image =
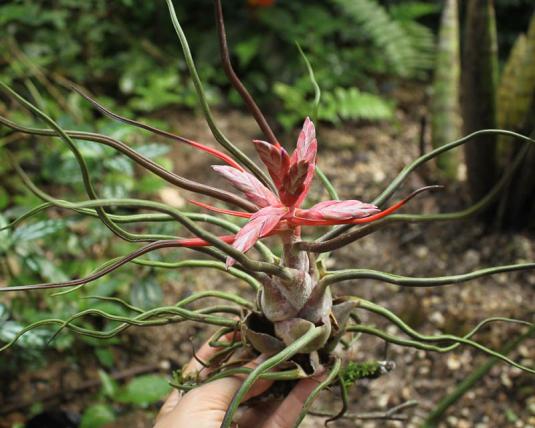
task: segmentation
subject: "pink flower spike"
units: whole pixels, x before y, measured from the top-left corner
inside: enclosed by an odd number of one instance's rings
[[[303,183],[303,189],[301,193],[297,199],[294,205],[297,207],[301,206],[308,193],[312,183],[315,173],[315,167],[316,169],[315,163],[311,163],[308,165],[308,169],[306,177]]]
[[[308,116],[304,122],[302,129],[299,135],[297,143],[296,148],[291,157],[291,162],[295,163],[299,161],[307,161],[315,164],[315,160],[317,151],[317,142],[314,124]]]
[[[244,193],[247,198],[260,207],[275,206],[280,205],[278,198],[254,176],[247,172],[238,170],[232,167],[228,166],[215,165],[211,167],[226,179],[236,188]]]
[[[436,190],[444,188],[438,184],[421,188],[416,190],[406,197],[381,212],[380,210],[372,204],[363,203],[359,201],[325,201],[318,204],[307,210],[299,209],[295,211],[294,216],[288,221],[295,226],[323,226],[345,224],[362,224],[374,222],[387,216],[395,212],[417,195],[423,192]],[[369,213],[361,216],[355,215],[349,218],[344,218],[343,212],[346,208],[342,208],[342,212],[337,214],[337,205],[347,203],[361,203],[360,208],[356,208],[363,214],[367,212]]]
[[[281,201],[287,206],[293,206],[304,190],[304,184],[308,174],[309,168],[309,163],[305,161],[301,161],[291,165],[291,166],[284,178],[280,192]]]
[[[261,159],[266,166],[270,175],[274,182],[276,187],[280,190],[284,177],[289,169],[290,161],[290,157],[284,148],[279,144],[273,145],[261,140],[252,140]]]
[[[252,216],[250,221],[236,234],[236,238],[233,244],[233,247],[244,253],[250,249],[259,239],[266,236],[275,229],[281,220],[287,212],[286,207],[266,207],[261,209]],[[231,267],[235,262],[235,259],[228,257],[226,261],[227,268]]]
[[[339,201],[331,200],[319,203],[307,210],[300,210],[299,217],[312,220],[330,220],[341,221],[364,218],[380,212],[379,208],[372,204],[366,203],[356,200],[349,200]]]
[[[303,127],[298,137],[297,146],[290,159],[290,169],[285,180],[290,180],[297,184],[296,172],[299,172],[299,185],[300,191],[296,194],[294,190],[296,186],[292,189],[288,189],[283,185],[281,192],[281,197],[287,205],[298,207],[301,205],[308,192],[314,176],[317,150],[317,141],[313,122],[307,117],[304,122]],[[295,170],[300,166],[306,165],[306,174],[301,174],[303,169]]]
[[[441,185],[432,185],[420,188],[414,191],[405,198],[386,209],[369,217],[360,219],[355,219],[349,223],[356,224],[361,224],[370,222],[378,220],[391,214],[395,212],[412,199],[416,196],[423,192],[430,191],[439,190],[445,187]]]

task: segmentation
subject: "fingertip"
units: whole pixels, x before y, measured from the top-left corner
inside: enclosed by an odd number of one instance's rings
[[[293,395],[299,402],[304,403],[310,394],[317,386],[321,382],[322,381],[316,378],[306,378],[308,379],[303,379],[298,382],[292,391],[289,396],[293,394]]]
[[[267,421],[264,426],[293,426],[300,414],[304,403],[318,384],[318,380],[319,376],[312,378],[308,378],[300,380]]]
[[[178,404],[181,398],[181,393],[177,389],[173,389],[173,390],[169,395],[162,406],[156,418],[156,422],[174,410]]]
[[[187,377],[194,374],[194,373],[202,371],[205,367],[202,363],[210,360],[218,350],[217,346],[210,346],[210,340],[208,340],[195,352],[194,356],[183,369],[183,375]],[[230,342],[239,339],[239,332],[231,332],[223,335],[219,340],[222,341],[226,341]]]

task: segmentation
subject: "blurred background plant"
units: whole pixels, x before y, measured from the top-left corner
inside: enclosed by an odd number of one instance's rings
[[[515,40],[512,48],[504,47],[500,53],[503,59],[500,66],[498,47],[499,34],[496,17],[496,8],[493,0],[467,0],[466,5],[462,43],[457,0],[450,0],[445,3],[442,19],[432,98],[432,131],[433,145],[437,147],[460,136],[485,128],[499,128],[519,131],[529,135],[535,132],[535,14],[528,15],[531,19]],[[455,153],[444,154],[439,160],[438,166],[447,177],[455,179],[461,166],[466,166],[467,178],[473,201],[477,201],[489,192],[497,180],[512,163],[521,148],[506,137],[494,138],[481,137],[467,144],[464,150],[465,162]],[[508,185],[508,189],[494,205],[489,206],[480,216],[500,227],[521,229],[534,226],[535,206],[533,195],[535,191],[534,150],[529,149],[521,166]]]
[[[482,91],[497,100],[490,122],[463,125],[465,132],[481,127],[499,127],[533,133],[535,73],[535,22],[531,0],[469,1],[458,9],[457,31],[440,31],[442,14],[457,1],[338,0],[242,1],[226,8],[226,19],[233,60],[244,82],[281,132],[288,132],[310,112],[315,92],[297,42],[310,62],[322,93],[318,117],[324,124],[395,122],[400,101],[396,90],[408,82],[429,88],[433,77],[454,86],[443,95],[459,99],[437,100],[439,90],[431,90],[433,121],[448,113],[443,125],[453,135],[462,133],[458,113],[481,101],[479,93],[468,96],[468,86],[455,73],[479,56],[467,49],[482,32],[467,32],[475,23],[497,34],[496,46],[488,49],[487,66],[496,68],[496,79],[482,82]],[[136,0],[61,0],[49,1],[13,0],[0,4],[0,80],[16,88],[65,127],[98,132],[120,139],[170,169],[169,146],[135,129],[98,116],[81,97],[69,89],[72,82],[88,88],[116,112],[166,128],[175,127],[161,118],[166,109],[197,110],[197,99],[162,3]],[[0,233],[0,283],[7,285],[61,280],[88,274],[105,260],[126,252],[131,247],[111,240],[112,234],[100,223],[50,209],[37,220]],[[30,138],[0,127],[0,224],[6,224],[41,201],[27,192],[13,175],[2,147],[7,144],[29,166],[37,185],[57,195],[83,195],[83,187],[75,160],[61,143]],[[44,366],[59,353],[75,360],[80,353],[91,352],[101,368],[103,389],[86,412],[85,426],[97,427],[113,419],[118,409],[106,402],[111,396],[129,396],[110,379],[104,373],[114,365],[113,341],[75,340],[66,332],[49,344],[53,330],[28,334],[16,345],[24,351],[0,355],[0,377],[9,376],[24,368]],[[174,4],[189,38],[210,102],[223,110],[244,107],[220,69],[211,0],[182,0]],[[126,309],[113,301],[96,302],[81,290],[61,296],[19,294],[0,304],[0,341],[8,341],[26,324],[49,317],[64,318],[91,305],[122,316]],[[153,197],[165,188],[160,179],[140,174],[132,163],[105,146],[86,144],[79,146],[98,180],[102,197]],[[159,273],[141,265],[97,282],[89,294],[113,297],[127,296],[137,306],[157,306],[164,297],[161,286],[180,276],[174,269]],[[513,183],[501,203],[501,224],[527,224],[535,218],[533,165],[535,152],[531,150]],[[468,175],[478,171],[504,170],[519,150],[498,140],[487,159],[468,160]],[[131,388],[129,405],[150,404],[166,393],[161,377],[155,376]],[[457,60],[448,59],[441,67],[438,37],[448,37],[460,47]],[[19,122],[28,123],[28,117],[6,99],[0,98],[0,112]],[[151,232],[165,233],[166,225],[155,223]],[[153,387],[158,393],[148,399],[142,395]],[[481,65],[474,65],[475,79],[483,73]],[[495,176],[481,179],[489,189]],[[453,114],[445,107],[457,104],[459,112]],[[453,169],[462,170],[463,162],[457,158]],[[479,13],[484,3],[491,15]],[[433,128],[433,141],[441,134]]]
[[[432,30],[418,21],[439,12],[439,6],[423,2],[399,2],[388,7],[371,0],[335,0],[328,2],[275,2],[271,7],[247,7],[245,1],[228,10],[229,36],[237,64],[247,84],[263,103],[272,105],[281,124],[289,128],[301,120],[314,93],[295,43],[300,44],[310,60],[325,94],[319,117],[332,123],[341,119],[387,119],[392,117],[393,106],[388,94],[393,80],[403,78],[425,78],[433,63],[434,36]],[[184,64],[178,53],[175,41],[157,2],[137,2],[133,0],[76,2],[60,0],[51,7],[45,2],[14,1],[1,7],[2,42],[6,48],[2,53],[2,78],[9,83],[12,79],[33,78],[51,89],[64,109],[68,103],[53,86],[70,81],[80,84],[89,83],[94,90],[113,95],[127,107],[139,113],[148,112],[170,105],[195,108],[196,100]],[[190,27],[190,37],[203,80],[208,85],[211,101],[237,105],[242,104],[219,71],[219,60],[214,35],[210,0],[179,3],[176,8],[186,28]],[[46,78],[42,71],[46,67]]]

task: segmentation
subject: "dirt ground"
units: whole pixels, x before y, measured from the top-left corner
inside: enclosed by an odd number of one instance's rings
[[[390,226],[335,253],[329,263],[329,269],[356,267],[376,269],[408,276],[437,276],[468,272],[483,267],[535,260],[535,241],[532,236],[520,234],[500,234],[485,228],[474,219],[453,223],[408,224]],[[427,334],[442,332],[462,334],[490,315],[534,321],[535,271],[494,275],[463,284],[432,288],[404,288],[369,280],[349,281],[332,287],[336,295],[354,294],[389,308],[416,329]],[[386,347],[377,338],[362,336],[345,355],[348,360],[363,361],[374,359],[391,360],[397,365],[393,371],[375,380],[366,380],[353,387],[350,394],[350,413],[383,411],[409,400],[418,400],[418,406],[404,411],[409,420],[403,422],[340,420],[330,425],[338,427],[417,427],[435,404],[487,358],[481,353],[465,346],[447,354],[436,354],[395,346]],[[388,125],[348,125],[334,129],[323,125],[319,131],[319,165],[335,184],[342,198],[372,200],[402,168],[419,154],[419,109],[405,107],[402,99],[395,123]],[[450,409],[441,427],[470,428],[535,427],[535,385],[532,377],[504,364],[497,364],[483,380]],[[196,346],[207,338],[208,332],[187,323],[179,326],[130,330],[123,345],[115,351],[121,355],[122,366],[156,366],[164,361],[175,367],[189,360],[192,351],[189,337]],[[216,288],[238,291],[243,296],[251,293],[244,286],[221,273],[185,271],[181,283],[165,284],[166,299],[171,303],[191,291]],[[410,203],[405,212],[425,213],[454,211],[468,205],[466,188],[462,182],[437,193],[423,195]],[[96,374],[94,367],[84,368],[83,359],[74,367],[74,363],[56,362],[45,373],[28,375],[42,377],[42,389],[60,388],[93,378]],[[217,114],[218,123],[230,139],[253,155],[249,141],[259,136],[255,122],[237,111]],[[178,146],[173,152],[175,168],[183,175],[221,186],[217,178],[206,169],[210,158]],[[187,113],[166,114],[166,119],[175,121],[176,130],[182,135],[204,142],[211,142],[209,130],[200,117]],[[509,339],[522,331],[522,327],[495,323],[484,328],[475,338],[484,344],[497,350]],[[432,165],[413,173],[394,198],[403,196],[419,186],[440,182]],[[509,357],[530,366],[535,366],[535,340],[526,340]],[[78,408],[90,398],[94,388],[59,402],[50,403],[64,409]],[[323,394],[314,407],[335,412],[339,407],[338,390]],[[151,426],[150,417],[140,411],[113,426]],[[165,201],[180,205],[188,195],[167,188],[161,195]],[[361,312],[362,320],[375,323],[398,335],[397,329]],[[323,427],[324,418],[308,416],[303,427]],[[314,201],[327,198],[326,192],[317,184],[310,195]],[[3,422],[16,420],[24,410],[10,414]],[[59,372],[68,374],[63,386],[57,381]],[[291,148],[297,136],[293,135],[284,142]]]

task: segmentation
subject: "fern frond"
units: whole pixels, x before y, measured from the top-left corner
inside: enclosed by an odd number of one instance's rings
[[[414,70],[414,76],[418,77],[425,71],[434,69],[433,68],[436,56],[436,43],[435,36],[431,29],[414,21],[401,22],[400,24],[411,41],[411,45],[413,46],[413,53],[409,60]]]
[[[434,43],[432,33],[424,27],[412,20],[402,20],[398,21],[391,16],[387,10],[375,0],[331,0],[338,6],[342,12],[363,29],[364,33],[369,37],[370,41],[383,51],[385,59],[393,74],[402,77],[417,77],[424,71],[429,70],[432,64],[432,49],[421,49]]]
[[[336,123],[339,119],[360,120],[370,120],[374,121],[392,119],[394,110],[393,103],[389,102],[377,95],[361,91],[355,87],[347,88],[338,87],[331,92],[325,92],[320,113],[320,118]]]
[[[347,88],[338,87],[331,91],[322,91],[321,107],[318,114],[319,119],[334,123],[338,123],[341,119],[354,120],[363,120],[378,121],[391,119],[394,114],[394,104],[377,95],[361,91],[355,87]],[[305,97],[306,93],[300,89],[297,85],[291,86],[278,81],[274,86],[274,90],[284,103],[285,113],[280,115],[278,119],[285,128],[289,129],[304,117],[311,114],[311,104]]]
[[[440,11],[439,5],[421,1],[407,1],[402,3],[393,5],[389,7],[389,12],[392,17],[396,20],[402,22],[414,21],[424,16],[436,13]]]

